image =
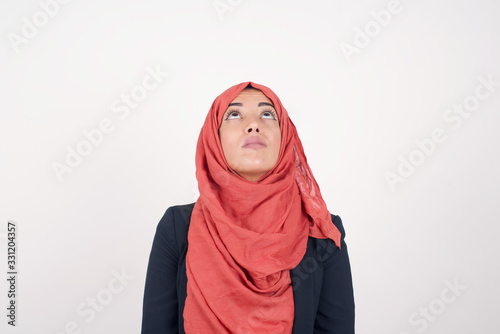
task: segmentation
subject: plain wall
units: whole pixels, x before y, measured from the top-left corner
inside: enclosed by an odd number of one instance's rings
[[[500,328],[498,245],[500,112],[500,3],[495,1],[250,1],[246,0],[196,1],[70,1],[66,3],[43,1],[3,1],[0,5],[0,258],[7,268],[7,220],[17,221],[17,266],[18,270],[17,329],[7,325],[6,308],[0,313],[2,333],[136,333],[140,331],[143,291],[148,258],[157,224],[168,206],[194,202],[198,195],[194,158],[199,132],[214,98],[233,84],[249,80],[268,86],[277,93],[296,126],[311,167],[330,211],[342,218],[346,230],[355,292],[357,333],[385,334],[442,333],[492,333]],[[100,127],[109,131],[89,145],[84,133]],[[7,280],[0,282],[0,305],[7,305]],[[68,151],[79,149],[86,154],[80,161],[73,157],[67,162]],[[157,81],[146,79],[149,89],[140,88],[151,71],[157,71]],[[136,94],[127,108],[123,94]]]

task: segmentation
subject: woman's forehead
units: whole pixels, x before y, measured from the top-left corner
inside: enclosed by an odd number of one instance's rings
[[[271,99],[270,99],[261,91],[255,88],[246,88],[243,90],[234,98],[232,102],[237,102],[249,98],[253,100],[259,100],[268,102],[274,105]]]

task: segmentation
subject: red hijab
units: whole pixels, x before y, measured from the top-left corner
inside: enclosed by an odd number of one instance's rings
[[[297,266],[305,254],[308,236],[316,238],[330,238],[340,248],[340,233],[332,222],[331,217],[307,161],[295,127],[277,96],[267,87],[251,82],[244,82],[229,88],[215,99],[207,116],[199,136],[196,153],[196,174],[200,194],[192,213],[188,235],[188,247],[186,259],[187,279],[187,295],[183,316],[186,333],[292,333],[294,305],[290,274],[290,270]],[[277,164],[256,182],[246,180],[229,167],[224,156],[218,132],[224,114],[229,105],[243,89],[249,85],[263,92],[272,102],[277,113],[281,132],[281,145]]]

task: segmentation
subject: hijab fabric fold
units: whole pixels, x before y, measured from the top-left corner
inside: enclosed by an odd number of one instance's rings
[[[207,115],[199,136],[196,152],[196,175],[200,194],[192,213],[188,235],[188,248],[186,257],[187,283],[187,296],[183,313],[185,333],[291,333],[294,319],[294,305],[290,271],[297,266],[305,254],[308,236],[319,238],[330,238],[340,248],[340,233],[333,223],[319,188],[307,162],[302,145],[295,127],[277,96],[268,87],[248,81],[232,86],[215,99]],[[249,181],[238,175],[226,162],[218,134],[218,130],[227,107],[246,86],[251,86],[263,92],[272,102],[277,113],[281,132],[281,145],[277,164],[256,182]]]

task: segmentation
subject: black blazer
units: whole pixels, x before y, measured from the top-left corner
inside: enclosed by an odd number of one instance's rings
[[[354,333],[354,303],[351,273],[343,225],[339,216],[331,215],[332,221],[342,234],[340,250],[331,239],[308,238],[306,253],[298,266],[291,271],[295,310],[293,328],[293,334],[317,334],[321,333],[350,334]],[[148,264],[143,303],[142,334],[171,334],[184,333],[183,320],[183,313],[186,296],[187,284],[186,266],[187,236],[192,211],[195,203],[180,205],[169,207],[158,224],[153,242]]]

